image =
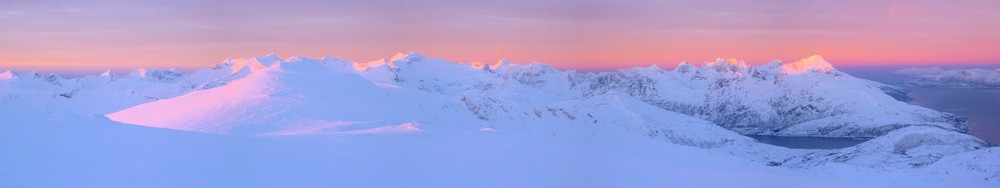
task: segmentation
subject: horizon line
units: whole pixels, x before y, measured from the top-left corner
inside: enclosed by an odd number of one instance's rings
[[[49,69],[72,68],[105,69],[122,69],[126,68],[131,69],[151,68],[162,69],[171,69],[175,68],[185,70],[194,70],[204,68],[208,68],[231,59],[249,59],[258,57],[249,57],[247,58],[227,58],[214,64],[207,64],[203,66],[155,66],[109,65],[97,65],[93,64],[81,65],[53,65],[49,64],[31,65],[16,64],[8,65],[0,65],[0,71],[13,70],[16,68],[36,68]],[[952,67],[955,66],[995,66],[1000,67],[1000,62],[894,62],[884,63],[862,62],[840,63],[835,62],[829,62],[837,68],[844,67],[856,68],[863,67],[915,67],[938,66]],[[610,71],[622,69],[645,67],[656,66],[662,68],[676,68],[679,64],[684,63],[692,64],[698,67],[703,66],[699,62],[706,63],[714,61],[690,61],[686,60],[668,64],[664,63],[651,63],[638,66],[605,66],[585,68],[586,67],[570,67],[554,66],[548,63],[540,61],[532,61],[527,63],[510,61],[503,59],[499,59],[496,61],[503,61],[514,64],[528,65],[532,63],[540,63],[552,66],[554,68],[561,70],[594,71]],[[748,66],[757,66],[766,64],[775,61],[785,63],[787,61],[775,60],[755,63],[736,58],[717,58],[720,59],[734,59],[746,62]],[[453,61],[442,59],[447,62],[457,64],[480,63],[487,63],[480,61]],[[324,56],[320,58],[316,58],[301,56],[292,56],[288,58],[282,58],[282,61],[298,57],[302,57],[316,60],[320,60],[326,57],[339,58],[332,56]],[[354,63],[360,62],[347,59],[345,59]],[[614,62],[608,62],[602,61],[600,62],[612,64]],[[377,58],[375,61],[381,60]]]

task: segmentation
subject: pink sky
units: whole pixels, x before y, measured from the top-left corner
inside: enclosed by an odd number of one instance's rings
[[[757,1],[570,1],[566,0],[444,1],[343,1],[331,2],[309,1],[160,1],[138,2],[98,1],[0,1],[0,66],[122,66],[185,67],[208,66],[230,57],[251,57],[274,53],[284,57],[297,56],[317,57],[336,56],[364,62],[390,56],[397,52],[419,51],[424,55],[454,61],[475,61],[494,62],[502,58],[521,63],[540,61],[560,68],[603,69],[653,65],[672,67],[681,61],[702,62],[720,57],[744,59],[754,65],[773,60],[793,61],[817,53],[837,65],[936,64],[1000,64],[1000,1]]]

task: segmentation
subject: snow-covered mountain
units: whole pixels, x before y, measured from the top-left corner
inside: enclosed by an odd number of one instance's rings
[[[886,94],[886,85],[853,77],[837,70],[818,55],[790,63],[772,62],[759,66],[750,66],[740,60],[720,59],[697,67],[683,62],[676,70],[666,71],[655,66],[597,73],[561,71],[540,63],[524,65],[501,61],[494,64],[455,63],[410,53],[367,63],[357,63],[335,58],[313,59],[298,57],[271,64],[223,86],[197,91],[173,98],[143,104],[107,115],[112,120],[134,124],[173,129],[226,134],[265,135],[383,133],[390,132],[477,130],[515,130],[558,134],[577,131],[549,125],[558,125],[611,127],[680,145],[728,150],[759,160],[773,160],[788,156],[784,154],[777,156],[748,152],[746,148],[762,147],[740,134],[785,135],[831,137],[877,137],[899,129],[914,126],[963,135],[967,130],[964,118],[901,102]],[[976,150],[970,146],[985,147],[986,143],[967,135],[971,139],[954,141],[967,151]],[[909,161],[900,153],[887,159]],[[925,154],[934,159],[945,154]],[[804,162],[790,165],[816,165]]]
[[[874,137],[895,129],[911,125],[928,125],[965,132],[965,119],[952,115],[902,103],[885,94],[894,92],[891,86],[856,78],[835,69],[818,55],[790,63],[772,62],[759,66],[747,66],[744,62],[732,59],[708,62],[699,68],[684,62],[672,71],[665,71],[655,68],[622,70],[618,72],[571,75],[579,80],[574,85],[584,85],[581,90],[584,94],[611,90],[624,91],[630,95],[655,106],[707,120],[742,134],[813,136]]]
[[[245,59],[228,59],[211,68],[201,69],[189,74],[177,69],[136,69],[125,75],[114,74],[109,71],[99,75],[93,75],[70,79],[65,79],[55,74],[43,75],[34,72],[22,73],[7,71],[0,74],[0,105],[11,107],[0,110],[59,112],[71,112],[81,114],[105,114],[140,104],[178,96],[193,91],[224,85],[230,81],[244,77],[253,71],[262,69],[266,66],[283,60],[272,54],[264,57]]]
[[[556,69],[543,63],[518,64],[502,61],[495,63],[456,63],[411,53],[364,63],[329,57],[315,59],[300,57],[282,59],[272,54],[264,57],[226,60],[211,68],[201,69],[189,74],[178,70],[140,69],[126,75],[107,74],[70,79],[32,73],[3,72],[0,78],[0,121],[29,122],[31,117],[55,117],[54,125],[82,117],[84,123],[105,117],[116,122],[177,130],[233,135],[253,135],[267,137],[295,135],[354,135],[387,134],[461,135],[495,132],[553,137],[558,140],[593,140],[586,143],[620,142],[627,145],[649,140],[675,147],[690,147],[718,155],[735,156],[754,164],[810,169],[843,167],[887,170],[907,174],[917,171],[924,175],[962,171],[967,177],[1000,180],[1000,169],[994,161],[975,161],[967,157],[1000,156],[1000,152],[983,141],[968,135],[964,118],[898,101],[893,96],[906,92],[896,87],[853,77],[838,70],[818,55],[789,63],[775,61],[755,67],[736,59],[719,59],[697,66],[684,62],[671,71],[654,66],[605,72],[580,72]],[[764,135],[874,138],[857,146],[831,150],[789,149],[763,144],[743,135]],[[510,142],[519,137],[504,138]]]
[[[931,68],[908,68],[895,71],[896,74],[900,74],[914,76],[905,81],[905,84],[914,86],[923,87],[963,88],[1000,88],[1000,69],[991,70],[978,68],[966,69],[944,69],[933,67]]]
[[[759,66],[750,66],[741,61],[720,59],[697,67],[684,62],[671,72],[655,67],[625,69],[611,72],[585,73],[558,70],[540,63],[526,65],[498,63],[490,66],[453,63],[411,53],[386,60],[359,64],[339,59],[325,59],[293,58],[254,69],[243,79],[237,79],[217,88],[207,87],[180,97],[144,104],[108,115],[112,119],[128,123],[178,129],[223,133],[262,134],[299,128],[272,127],[292,125],[312,129],[314,125],[327,124],[310,122],[376,122],[393,124],[447,121],[462,117],[475,117],[479,126],[536,124],[545,118],[562,118],[562,123],[593,122],[617,112],[585,112],[575,104],[626,97],[687,118],[697,118],[743,134],[839,137],[875,137],[899,128],[916,125],[930,126],[966,133],[966,123],[963,118],[900,102],[885,93],[885,85],[853,77],[837,70],[818,55],[790,63],[772,62]],[[214,79],[214,83],[205,85],[222,85],[225,79]],[[229,132],[234,129],[255,130],[247,132]],[[172,109],[171,113],[160,113]],[[152,117],[152,113],[163,114]]]

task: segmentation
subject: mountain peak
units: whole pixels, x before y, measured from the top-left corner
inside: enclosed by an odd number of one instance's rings
[[[508,65],[513,64],[505,59],[501,59],[495,64],[497,68],[498,67],[505,65]]]
[[[642,73],[661,73],[665,71],[657,65],[654,64],[646,67],[635,67],[627,69],[623,69],[623,70],[627,70],[634,71]]]
[[[395,68],[384,58],[376,60],[365,63],[355,63],[354,66],[355,70],[361,71],[367,69],[371,67],[376,67],[386,65]]]
[[[107,69],[106,71],[99,75],[102,77],[109,77],[113,76],[113,74],[110,69]]]
[[[702,68],[707,69],[712,69],[718,72],[742,72],[746,70],[749,66],[745,61],[733,58],[725,59],[721,58],[717,58],[714,62],[706,62]]]
[[[423,59],[425,59],[426,58],[419,53],[414,51],[411,51],[410,53],[404,54],[400,52],[396,54],[392,57],[389,59],[388,63],[393,63],[397,61],[412,62],[419,61]]]
[[[263,70],[263,69],[272,65],[285,60],[278,56],[273,53],[270,53],[264,56],[249,58],[229,58],[217,64],[214,68],[219,69],[229,69],[232,73],[236,73],[241,71],[242,69],[247,68],[253,71]]]
[[[782,65],[782,73],[793,74],[797,74],[805,72],[826,72],[830,71],[835,70],[831,64],[825,60],[822,56],[818,55],[812,55],[812,56],[805,58],[799,60],[794,62]]]
[[[540,62],[536,61],[532,61],[528,66],[532,69],[547,70],[556,70],[555,68],[547,64]]]
[[[483,62],[469,62],[468,64],[474,68],[477,69],[495,69],[499,68],[503,65],[505,64],[509,64],[510,63],[504,60],[499,60],[498,62],[491,64]]]
[[[13,71],[9,70],[6,71],[1,73],[0,74],[0,80],[4,79],[8,79],[15,78],[17,77],[15,73]]]
[[[678,64],[676,68],[675,67],[674,72],[683,73],[688,73],[692,71],[697,68],[695,66],[689,63],[685,60]]]
[[[254,60],[262,66],[267,67],[274,63],[283,61],[283,59],[273,53],[270,53],[262,57],[257,57],[252,59]]]
[[[139,69],[135,69],[128,74],[127,76],[132,77],[145,77],[147,73],[148,69],[146,68],[137,68]]]

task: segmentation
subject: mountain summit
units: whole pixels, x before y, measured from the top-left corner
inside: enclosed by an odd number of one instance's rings
[[[831,64],[825,60],[822,56],[818,55],[814,55],[791,63],[784,64],[782,67],[782,72],[790,74],[797,74],[810,71],[815,72],[826,72],[835,70]]]

